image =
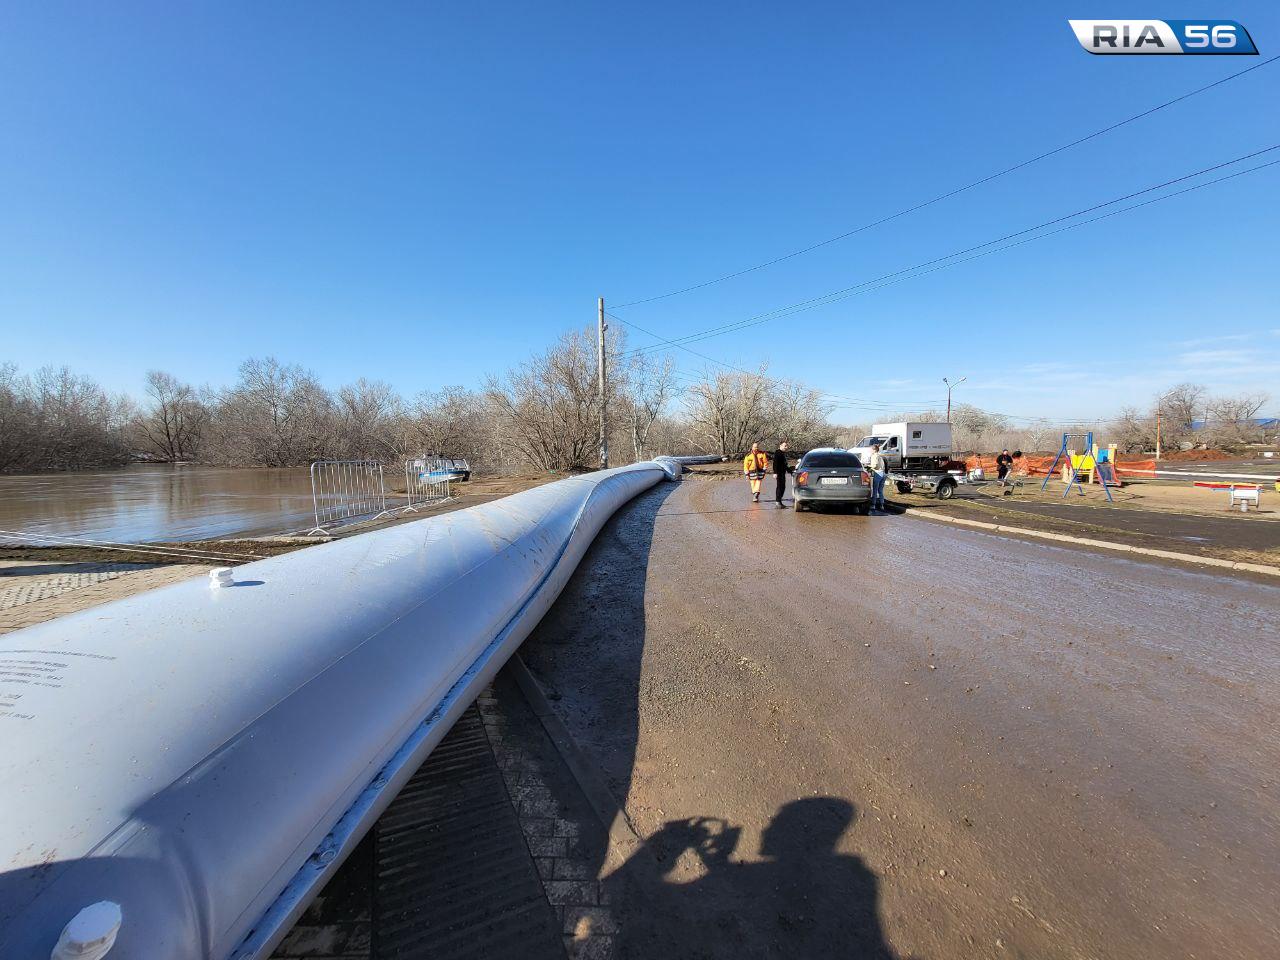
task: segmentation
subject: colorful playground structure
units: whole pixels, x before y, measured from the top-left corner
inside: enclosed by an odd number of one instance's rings
[[[1080,495],[1084,496],[1083,483],[1100,483],[1108,500],[1112,502],[1111,487],[1121,487],[1116,470],[1116,447],[1114,443],[1101,451],[1095,441],[1092,431],[1082,434],[1063,433],[1061,447],[1045,477],[1041,489],[1045,488],[1061,462],[1062,466],[1062,480],[1066,485],[1063,495],[1065,499],[1074,485]],[[1083,453],[1079,453],[1072,445],[1075,440],[1082,440]]]

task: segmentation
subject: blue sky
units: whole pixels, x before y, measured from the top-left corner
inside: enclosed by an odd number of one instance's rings
[[[563,329],[594,322],[596,296],[616,305],[700,282],[822,240],[1018,162],[1280,52],[1280,12],[1273,3],[1228,3],[1209,12],[1247,25],[1262,57],[1090,57],[1073,39],[1068,15],[1194,17],[1202,8],[1088,10],[1060,4],[862,4],[846,3],[109,4],[7,4],[0,12],[0,357],[27,369],[64,362],[115,389],[138,392],[145,370],[159,366],[197,383],[227,383],[244,357],[270,354],[311,367],[332,386],[364,375],[389,381],[406,393],[478,381],[544,347]],[[955,398],[1015,415],[1080,418],[1104,415],[1186,378],[1222,391],[1267,389],[1280,412],[1280,166],[1038,242],[694,346],[709,357],[910,410],[944,400],[941,376],[968,376]],[[618,315],[671,338],[836,290],[1280,142],[1280,62],[1000,180],[783,264],[696,292],[618,311]],[[833,418],[864,422],[877,411],[844,407]],[[677,351],[679,368],[695,375],[709,364]]]

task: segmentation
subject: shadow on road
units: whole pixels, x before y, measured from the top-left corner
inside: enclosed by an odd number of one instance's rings
[[[613,955],[626,958],[857,957],[875,959],[895,956],[884,940],[878,913],[878,879],[860,857],[839,851],[838,846],[856,818],[856,806],[849,798],[822,796],[796,799],[777,809],[761,835],[759,850],[740,849],[743,827],[714,816],[670,820],[649,836],[621,862],[600,860],[591,865],[603,884],[614,916]],[[653,543],[657,519],[688,514],[661,512],[662,505],[677,487],[665,483],[625,506],[603,529],[555,605],[523,646],[522,654],[574,737],[609,787],[610,817],[626,817],[624,803],[631,794],[641,725],[640,709],[647,622],[645,607],[648,570],[665,562]],[[775,508],[771,502],[744,511]],[[647,702],[654,702],[654,691],[645,691]],[[726,750],[750,748],[726,743]]]
[[[624,912],[616,944],[622,956],[635,958],[653,956],[725,958],[768,956],[795,958],[859,957],[868,960],[886,960],[894,955],[883,938],[878,915],[878,879],[859,857],[838,852],[836,846],[857,815],[853,803],[834,797],[810,797],[790,802],[777,811],[763,833],[757,859],[746,860],[737,848],[741,830],[723,819],[704,817],[669,821],[605,883],[613,899],[641,896],[645,909]],[[700,878],[682,882],[672,877],[674,866],[688,855],[696,857]]]

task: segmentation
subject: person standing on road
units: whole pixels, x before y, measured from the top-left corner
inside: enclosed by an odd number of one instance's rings
[[[767,454],[759,448],[759,443],[755,442],[744,459],[744,473],[749,480],[754,502],[759,502],[760,493],[762,481],[769,468],[769,459]]]
[[[884,487],[886,479],[885,461],[880,452],[880,444],[872,444],[870,453],[867,458],[865,465],[872,478],[872,493],[870,509],[884,509]]]
[[[997,478],[999,482],[1003,483],[1010,472],[1014,459],[1006,447],[996,458],[997,470]]]
[[[776,503],[779,508],[786,508],[783,499],[785,491],[787,474],[795,471],[790,467],[787,454],[789,444],[785,441],[781,441],[777,449],[772,455],[772,466],[776,479]]]

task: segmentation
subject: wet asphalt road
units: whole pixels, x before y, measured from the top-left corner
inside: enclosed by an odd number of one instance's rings
[[[577,739],[599,766],[648,849],[612,874],[647,884],[646,904],[623,913],[617,941],[622,954],[709,957],[792,957],[1259,958],[1280,956],[1280,678],[1280,586],[1003,538],[894,515],[801,514],[749,502],[742,482],[691,480],[642,495],[611,522],[523,653]]]

